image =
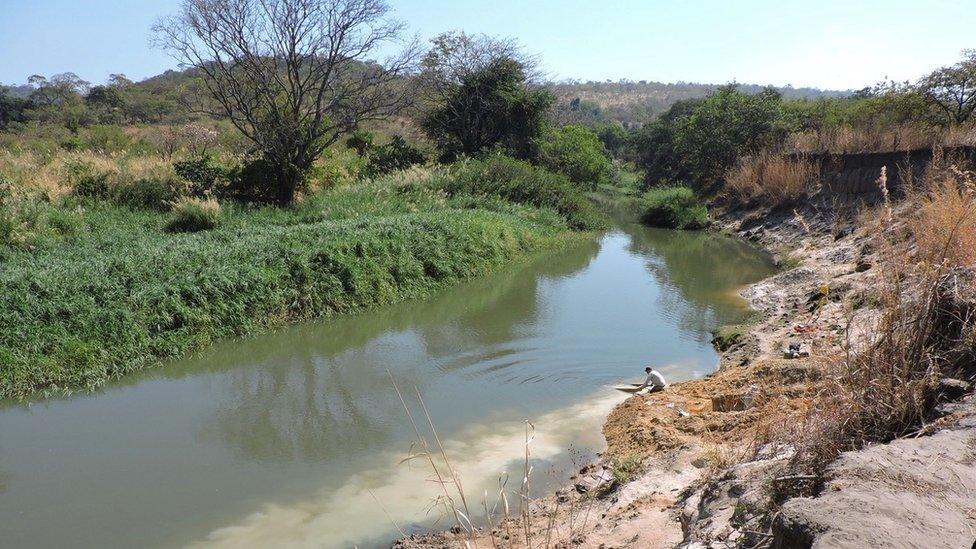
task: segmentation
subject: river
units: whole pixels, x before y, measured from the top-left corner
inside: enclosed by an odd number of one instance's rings
[[[0,407],[0,547],[369,547],[386,545],[397,534],[392,521],[409,530],[451,523],[428,508],[438,492],[421,460],[403,462],[416,438],[390,382],[391,372],[417,418],[417,388],[424,399],[453,464],[479,508],[486,489],[492,501],[505,472],[513,489],[522,473],[526,418],[536,426],[532,443],[533,485],[538,494],[566,481],[570,471],[601,448],[601,421],[622,396],[607,388],[608,384],[641,379],[644,365],[653,363],[671,382],[705,376],[717,366],[709,332],[721,324],[743,320],[749,313],[736,291],[773,272],[768,256],[742,242],[716,234],[664,231],[624,223],[598,239],[538,257],[527,263],[444,291],[424,302],[410,302],[340,319],[298,325],[275,333],[221,343],[193,356],[111,384],[96,393]]]

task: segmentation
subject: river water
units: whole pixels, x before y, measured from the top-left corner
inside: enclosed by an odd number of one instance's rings
[[[0,547],[367,547],[387,545],[396,534],[393,521],[406,530],[451,525],[431,503],[439,492],[422,460],[407,460],[415,436],[390,380],[391,372],[418,420],[423,420],[415,390],[420,392],[473,506],[480,507],[487,489],[491,506],[506,472],[513,489],[521,477],[527,418],[536,427],[531,445],[532,483],[538,493],[566,481],[571,469],[600,449],[603,417],[622,397],[606,385],[642,379],[643,366],[652,363],[672,382],[707,375],[718,360],[709,342],[711,329],[749,315],[736,291],[773,271],[768,257],[742,242],[718,235],[649,229],[633,224],[622,224],[596,240],[540,256],[525,264],[444,291],[428,301],[411,302],[341,319],[300,325],[276,333],[218,344],[197,355],[112,384],[97,393],[0,408]]]

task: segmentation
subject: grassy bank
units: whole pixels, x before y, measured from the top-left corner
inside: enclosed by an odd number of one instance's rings
[[[170,212],[125,207],[110,202],[66,197],[53,202],[36,201],[14,213],[30,220],[27,236],[0,247],[0,323],[0,397],[22,398],[96,388],[108,380],[193,351],[223,337],[243,335],[299,320],[333,316],[387,303],[424,296],[448,284],[480,275],[533,251],[556,245],[568,237],[569,227],[586,228],[571,212],[525,204],[490,193],[445,192],[445,182],[465,175],[453,169],[409,174],[315,193],[294,209],[254,208],[222,203],[219,226],[211,230],[192,233],[168,233],[163,230],[173,219]]]

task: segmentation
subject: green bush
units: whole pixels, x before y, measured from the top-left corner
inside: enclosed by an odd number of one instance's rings
[[[462,194],[495,196],[511,202],[554,209],[566,219],[570,227],[576,230],[592,230],[606,227],[606,220],[583,195],[580,190],[564,176],[513,158],[501,155],[494,155],[482,160],[471,160],[460,162],[445,177],[441,177],[435,184],[450,194]]]
[[[645,224],[656,227],[691,230],[704,228],[708,223],[707,208],[698,199],[689,187],[664,187],[651,189],[644,193],[640,199],[641,219]]]
[[[422,151],[406,142],[401,136],[394,135],[390,143],[378,147],[370,153],[367,169],[367,175],[376,176],[408,168],[413,165],[425,163],[426,159]]]
[[[273,204],[277,198],[277,177],[270,163],[262,158],[256,158],[246,162],[231,175],[229,184],[222,195],[241,202],[259,204]],[[303,186],[307,186],[307,182],[303,182]]]
[[[732,167],[740,156],[754,154],[766,148],[776,148],[785,141],[788,131],[780,93],[771,88],[755,94],[739,92],[735,83],[722,87],[705,98],[678,102],[673,105],[655,121],[646,125],[634,136],[633,146],[637,155],[637,164],[645,173],[647,187],[684,181],[701,193],[717,191],[727,170]]]
[[[372,132],[360,129],[353,132],[346,140],[346,147],[349,149],[355,150],[359,157],[364,157],[373,147],[375,138]]]
[[[186,194],[187,186],[182,182],[168,177],[146,177],[117,185],[112,194],[115,202],[132,207],[157,209],[161,210],[169,208],[173,203]]]
[[[230,177],[230,171],[214,162],[210,156],[201,156],[179,161],[173,163],[173,168],[176,174],[188,182],[190,195],[195,197],[218,196],[222,195]]]
[[[107,172],[98,171],[92,164],[81,161],[76,161],[66,165],[69,176],[69,180],[75,194],[87,198],[106,198],[110,195],[110,190],[108,181],[111,174]]]
[[[165,232],[176,233],[205,231],[217,228],[220,223],[220,210],[219,203],[213,199],[184,198],[174,204],[170,219],[164,227]]]
[[[611,166],[609,155],[605,147],[596,134],[583,126],[575,125],[569,125],[550,130],[537,142],[540,163],[551,171],[565,175],[573,182],[581,184],[588,189],[595,189],[599,183],[606,180]]]
[[[542,133],[551,107],[555,98],[548,90],[531,84],[526,64],[509,57],[499,57],[472,71],[464,71],[460,74],[451,74],[453,67],[445,66],[434,68],[432,77],[441,83],[446,92],[423,117],[421,125],[427,135],[441,151],[441,160],[452,161],[464,156],[478,156],[494,150],[500,150],[521,158],[530,158],[534,150],[534,142]],[[435,60],[439,53],[450,59],[452,52],[433,52]],[[447,74],[447,81],[441,80]]]

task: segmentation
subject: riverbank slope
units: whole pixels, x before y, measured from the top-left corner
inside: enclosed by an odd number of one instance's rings
[[[721,369],[704,379],[675,384],[665,392],[631,397],[611,412],[603,429],[609,446],[599,462],[581,470],[569,488],[533,504],[531,516],[474,537],[488,546],[659,547],[796,547],[969,546],[976,537],[975,494],[976,403],[972,398],[971,360],[963,336],[951,349],[962,361],[923,374],[938,377],[919,391],[918,417],[907,417],[892,437],[839,444],[829,453],[823,449],[833,424],[844,424],[844,418],[825,417],[820,410],[844,399],[827,391],[844,387],[837,365],[852,363],[879,348],[879,334],[889,334],[892,305],[879,293],[891,283],[890,261],[901,254],[919,255],[914,238],[903,239],[893,248],[875,220],[886,217],[894,235],[922,204],[916,200],[884,206],[840,202],[823,194],[806,206],[790,211],[731,209],[719,211],[717,227],[758,243],[776,255],[787,270],[748,288],[742,293],[759,313],[756,324],[719,329],[715,343],[721,351]],[[969,329],[974,298],[971,271],[952,272],[950,293],[933,292],[960,320],[954,329]],[[401,546],[442,546],[453,541],[438,537],[403,540]],[[921,380],[891,376],[874,378],[877,383],[920,387]],[[913,295],[921,288],[913,275],[904,277],[904,292]],[[504,537],[509,530],[534,532],[536,541]],[[850,408],[852,423],[860,411]],[[811,455],[823,462],[811,465]]]

